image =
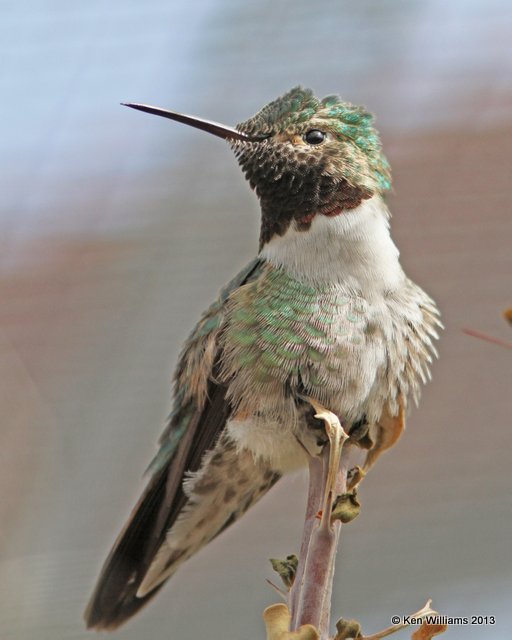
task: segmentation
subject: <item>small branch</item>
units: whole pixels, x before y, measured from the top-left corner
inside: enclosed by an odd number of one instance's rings
[[[302,592],[298,620],[298,625],[306,623],[312,624],[320,630],[322,640],[327,636],[326,624],[329,616],[327,612],[330,608],[330,598],[331,590],[329,582],[333,575],[332,566],[334,562],[339,536],[340,523],[335,523],[335,527],[326,526],[321,524],[313,530],[308,551],[305,570],[305,577]]]
[[[292,630],[297,628],[298,619],[304,573],[310,539],[314,524],[315,524],[321,499],[322,477],[322,461],[318,458],[310,457],[309,462],[309,480],[307,504],[297,571],[290,593],[291,625]]]
[[[466,328],[461,329],[465,334],[482,340],[493,344],[497,346],[500,346],[505,348],[512,349],[512,344],[504,340],[490,336],[481,332],[472,329]]]
[[[332,594],[335,565],[337,551],[341,535],[342,523],[341,519],[332,519],[333,499],[329,507],[329,522],[335,534],[332,551],[332,556],[328,565],[329,571],[324,587],[325,591],[319,629],[321,633],[327,637],[329,633]],[[338,471],[333,489],[333,498],[345,493],[347,489],[347,478],[349,470],[351,467],[351,459],[352,447],[346,447],[341,454],[341,460],[338,464]]]
[[[281,597],[286,601],[288,600],[288,593],[286,592],[275,584],[270,580],[266,579],[267,584]]]
[[[357,487],[365,474],[360,465],[362,451],[351,442],[343,447],[348,438],[337,416],[309,400],[317,412],[316,418],[324,420],[329,443],[324,447],[321,457],[310,456],[309,469],[310,474],[307,507],[299,559],[290,555],[284,560],[271,560],[273,566],[289,590],[289,608],[283,604],[277,604],[267,608],[263,614],[267,632],[267,640],[328,640],[332,590],[336,553],[341,531],[342,524],[350,522],[358,513]],[[426,617],[436,615],[429,600],[421,610],[402,619],[405,621],[368,636],[362,636],[359,622],[352,620],[340,620],[337,624],[337,635],[332,640],[355,638],[359,640],[380,640],[416,622],[423,621],[420,627],[412,636],[412,640],[430,640],[446,629],[446,625],[427,622]],[[280,594],[284,595],[280,589],[272,585]]]
[[[340,461],[343,445],[347,438],[337,416],[311,401],[317,413],[316,418],[324,420],[329,443],[322,452],[321,467],[318,460],[312,457],[310,461],[310,479],[307,509],[298,571],[291,594],[292,630],[304,624],[311,624],[319,630],[321,639],[327,638],[329,631],[330,605],[336,551],[339,539],[341,523],[336,520],[333,524],[331,516],[333,501],[340,484],[340,475],[344,475],[342,483],[346,489],[346,476],[348,469],[344,468],[340,471]],[[319,521],[317,514],[321,505],[321,517]]]

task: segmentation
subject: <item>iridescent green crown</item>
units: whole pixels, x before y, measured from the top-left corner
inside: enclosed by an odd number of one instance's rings
[[[379,134],[373,125],[374,117],[363,108],[343,101],[337,96],[327,96],[321,100],[315,97],[312,91],[299,86],[294,88],[284,95],[268,104],[254,116],[237,127],[248,134],[273,134],[284,132],[302,131],[306,122],[308,127],[328,130],[340,140],[351,144],[366,157],[370,169],[373,174],[376,189],[381,192],[389,190],[391,186],[390,166],[382,152]]]

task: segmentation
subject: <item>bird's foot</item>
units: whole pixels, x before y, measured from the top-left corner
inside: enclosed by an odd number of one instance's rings
[[[351,443],[355,444],[359,447],[365,449],[370,449],[374,444],[370,436],[370,426],[365,415],[360,419],[353,423],[348,431]]]
[[[326,433],[323,420],[317,418],[315,408],[309,403],[309,399],[304,398],[300,406],[301,417],[299,423],[302,427],[298,436],[298,440],[309,455],[315,457],[320,456],[326,444],[330,442]]]

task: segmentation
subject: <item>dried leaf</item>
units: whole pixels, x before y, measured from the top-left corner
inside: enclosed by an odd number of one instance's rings
[[[428,624],[427,622],[423,622],[421,626],[411,635],[411,640],[431,640],[435,636],[440,634],[447,630],[448,626],[447,624]]]
[[[280,577],[285,586],[290,589],[293,584],[297,569],[298,563],[298,559],[296,555],[292,554],[287,556],[285,560],[271,558],[270,560],[272,567]]]
[[[340,640],[357,639],[362,637],[361,626],[359,622],[355,620],[346,620],[342,618],[336,623],[337,633],[333,640]]]
[[[377,425],[376,444],[368,453],[364,466],[365,471],[372,467],[382,452],[393,446],[399,439],[405,427],[405,415],[403,407],[403,402],[400,400],[399,412],[397,416],[392,416],[386,407]]]
[[[506,321],[511,325],[512,325],[512,307],[510,307],[503,312],[503,315]]]
[[[320,640],[320,636],[317,630],[313,626],[308,624],[302,626],[296,631],[290,632],[289,628],[291,617],[288,607],[284,604],[276,604],[268,607],[264,610],[263,614],[266,630],[267,640]]]
[[[344,493],[336,498],[333,505],[331,517],[332,520],[339,520],[345,524],[356,518],[360,511],[360,504],[357,498],[357,491],[355,487],[351,492]]]
[[[351,443],[357,446],[362,449],[369,449],[373,448],[375,444],[370,433],[370,429],[368,423],[364,421],[364,424],[351,428],[349,437]]]

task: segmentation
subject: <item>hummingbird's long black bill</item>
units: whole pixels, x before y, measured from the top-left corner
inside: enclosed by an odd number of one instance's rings
[[[122,105],[151,114],[161,116],[202,130],[224,139],[233,140],[238,140],[250,142],[261,141],[268,136],[250,136],[241,132],[236,129],[211,121],[151,106],[142,104],[132,103],[121,103]]]

